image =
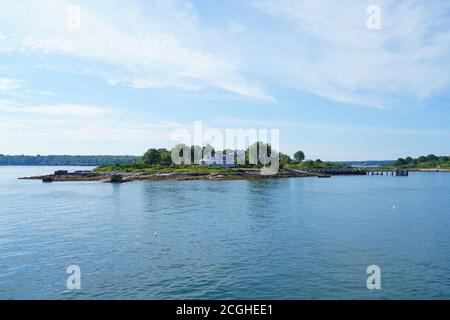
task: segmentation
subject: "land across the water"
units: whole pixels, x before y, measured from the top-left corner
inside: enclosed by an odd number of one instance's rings
[[[420,172],[450,172],[450,169],[446,168],[410,168],[409,171]]]

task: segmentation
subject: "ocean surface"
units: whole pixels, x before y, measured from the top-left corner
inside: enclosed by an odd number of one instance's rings
[[[302,178],[249,181],[190,181],[134,182],[121,185],[95,182],[71,182],[44,184],[39,181],[16,180],[20,177],[52,172],[62,167],[0,167],[0,299],[436,299],[450,299],[450,173],[412,173],[407,177],[377,176],[347,176],[328,179]],[[381,270],[381,290],[369,290],[366,285],[368,265],[378,265]],[[81,271],[81,290],[69,290],[66,285],[69,265],[78,265]]]

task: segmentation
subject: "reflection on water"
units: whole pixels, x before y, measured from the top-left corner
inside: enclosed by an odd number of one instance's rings
[[[0,298],[35,298],[99,299],[118,298],[169,299],[224,299],[383,298],[450,298],[450,216],[448,211],[450,195],[450,174],[442,173],[423,174],[414,172],[408,178],[379,176],[287,179],[271,179],[244,181],[189,181],[139,182],[123,184],[89,183],[63,183],[43,184],[37,181],[19,181],[15,177],[52,172],[55,168],[17,167],[0,167]],[[382,272],[382,291],[369,291],[366,287],[366,267],[372,264],[380,265]],[[66,266],[79,264],[82,274],[82,289],[77,291],[66,290]]]

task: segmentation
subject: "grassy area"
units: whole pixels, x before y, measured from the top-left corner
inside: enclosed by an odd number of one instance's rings
[[[169,173],[173,172],[182,173],[204,172],[211,173],[230,173],[242,170],[260,170],[260,167],[252,166],[239,166],[235,168],[229,168],[213,167],[202,165],[177,165],[179,166],[172,165],[168,166],[160,165],[148,165],[141,163],[133,163],[129,164],[104,165],[98,167],[93,171],[98,172],[107,172],[111,171],[116,172],[141,173],[157,173],[155,172]],[[292,170],[294,169],[301,170],[321,168],[339,168],[346,167],[345,165],[318,161],[307,161],[300,163],[290,163],[281,165],[282,169]]]
[[[284,168],[287,169],[305,170],[310,169],[320,169],[341,168],[347,168],[348,166],[344,164],[339,164],[327,162],[317,161],[304,161],[306,162],[297,163],[293,163],[284,165]]]
[[[100,166],[94,169],[95,172],[105,172],[112,171],[116,172],[143,173],[157,173],[155,172],[168,173],[174,172],[179,173],[193,173],[197,172],[218,173],[230,173],[245,169],[246,170],[259,170],[259,168],[244,168],[246,167],[228,168],[214,167],[198,165],[181,165],[163,166],[159,165],[149,166],[144,164],[138,163],[131,164],[126,164],[114,165]]]

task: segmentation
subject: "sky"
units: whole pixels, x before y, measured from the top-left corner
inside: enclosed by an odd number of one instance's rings
[[[0,154],[81,154],[142,155],[148,148],[173,147],[172,133],[180,129],[191,130],[195,122],[200,121],[205,129],[279,129],[279,150],[290,155],[301,148],[308,159],[337,160],[379,160],[431,154],[450,155],[450,3],[446,1],[382,0],[378,1],[288,0],[115,0],[109,1],[19,0],[0,2]]]

